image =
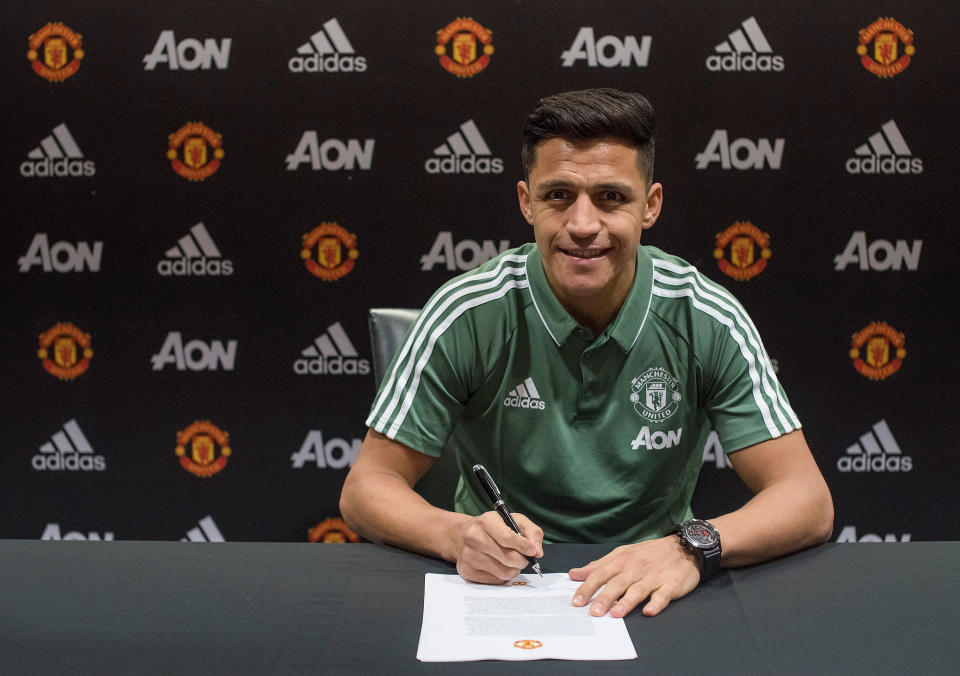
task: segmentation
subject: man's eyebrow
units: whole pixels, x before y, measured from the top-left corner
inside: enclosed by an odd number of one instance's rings
[[[629,183],[615,182],[605,182],[590,187],[594,190],[605,191],[615,191],[620,192],[626,195],[633,195],[634,189]],[[570,189],[576,186],[574,183],[563,179],[552,179],[538,185],[537,190],[541,193],[559,189]]]
[[[630,184],[618,182],[601,183],[597,187],[598,190],[610,190],[632,195],[635,189]]]
[[[541,192],[547,192],[551,190],[559,190],[572,188],[576,186],[572,181],[567,181],[561,178],[555,178],[537,185],[537,190]],[[600,183],[590,187],[594,190],[613,190],[624,193],[633,193],[633,187],[628,183],[620,183],[618,180],[606,183]]]
[[[570,182],[562,179],[553,179],[538,185],[537,187],[538,191],[544,192],[545,191],[549,191],[557,189],[567,189],[574,185]]]

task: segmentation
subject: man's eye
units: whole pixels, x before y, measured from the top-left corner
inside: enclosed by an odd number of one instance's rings
[[[620,193],[615,191],[605,191],[602,195],[603,201],[622,201],[624,196]]]
[[[565,191],[559,190],[553,190],[548,192],[546,198],[549,200],[561,200],[565,199],[566,195]]]

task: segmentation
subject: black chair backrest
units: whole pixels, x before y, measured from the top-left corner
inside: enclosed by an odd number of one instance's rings
[[[373,371],[376,385],[379,387],[392,360],[409,328],[419,315],[421,309],[393,308],[370,308],[368,318],[373,356]],[[415,486],[415,490],[429,502],[435,506],[449,510],[453,509],[455,490],[459,476],[456,460],[456,450],[450,442],[430,469]]]
[[[379,386],[394,355],[397,351],[406,332],[419,315],[421,309],[395,308],[370,308],[368,318],[373,354],[373,370],[376,386]]]

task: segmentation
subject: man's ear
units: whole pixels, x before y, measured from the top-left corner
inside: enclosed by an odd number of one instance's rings
[[[661,183],[654,183],[648,191],[646,202],[646,208],[643,220],[642,228],[647,229],[653,226],[661,211],[663,200],[663,189]]]
[[[528,184],[524,181],[519,181],[517,184],[518,200],[521,211],[528,223],[532,225],[533,223],[533,218],[530,192]]]

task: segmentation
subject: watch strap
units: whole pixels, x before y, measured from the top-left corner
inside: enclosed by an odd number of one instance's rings
[[[698,549],[701,553],[701,581],[709,578],[716,574],[720,569],[721,551],[720,543],[709,549]]]
[[[717,541],[712,547],[702,547],[694,544],[684,535],[684,525],[690,522],[684,522],[679,524],[674,528],[673,533],[679,537],[684,547],[693,552],[697,559],[700,571],[701,581],[708,579],[717,573],[720,569],[721,553],[721,544],[719,538],[719,534],[717,534]],[[708,522],[706,522],[712,530],[716,533],[716,529]]]

